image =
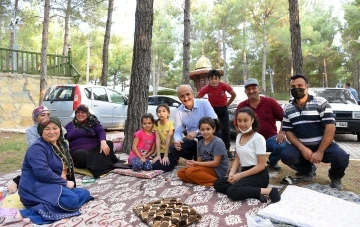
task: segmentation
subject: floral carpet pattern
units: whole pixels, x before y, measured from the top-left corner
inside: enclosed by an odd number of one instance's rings
[[[143,179],[111,173],[102,178],[98,179],[92,183],[82,183],[83,175],[76,175],[77,187],[87,188],[96,199],[90,202],[82,207],[80,216],[62,220],[54,223],[51,226],[136,226],[140,227],[147,226],[135,214],[132,210],[133,206],[157,200],[164,197],[176,197],[195,208],[203,217],[201,221],[190,226],[247,226],[245,214],[255,214],[267,205],[255,199],[248,199],[244,201],[233,201],[228,199],[225,195],[218,193],[211,187],[195,185],[186,183],[180,180],[177,176],[176,170],[148,179]],[[344,191],[341,192],[326,185],[321,185],[316,183],[302,186],[313,190],[352,202],[360,204],[360,196],[352,192]],[[17,220],[7,217],[0,217],[0,226],[36,226],[31,223],[29,219]],[[8,181],[19,174],[18,171],[0,177],[0,186],[4,186]],[[279,227],[291,226],[274,221],[274,225]]]

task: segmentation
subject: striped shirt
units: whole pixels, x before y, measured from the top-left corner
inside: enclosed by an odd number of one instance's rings
[[[326,124],[335,124],[335,121],[332,109],[327,100],[321,97],[315,97],[309,94],[308,99],[303,109],[300,109],[296,104],[295,98],[292,102],[285,106],[284,111],[282,130],[285,131],[289,131],[293,132],[298,139],[306,146],[316,146],[320,144],[322,140]]]

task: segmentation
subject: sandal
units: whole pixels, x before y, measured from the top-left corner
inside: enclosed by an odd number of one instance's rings
[[[287,176],[283,178],[280,183],[282,184],[289,185],[295,185],[301,182],[302,182],[302,178],[294,178],[290,176]]]

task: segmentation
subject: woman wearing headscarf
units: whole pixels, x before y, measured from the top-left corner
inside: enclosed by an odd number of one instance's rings
[[[74,119],[65,126],[67,133],[66,137],[69,143],[70,153],[74,161],[75,168],[87,168],[93,175],[96,178],[111,171],[115,163],[119,161],[114,153],[113,143],[110,141],[106,141],[106,134],[104,129],[96,117],[89,112],[88,106],[84,104],[80,104],[76,110]]]
[[[32,119],[34,123],[35,124],[27,129],[26,130],[26,141],[29,148],[33,143],[35,143],[40,137],[40,136],[37,131],[38,123],[48,119],[49,118],[51,113],[49,109],[45,106],[38,106],[33,110],[32,115]],[[7,183],[7,187],[9,192],[15,192],[19,183],[20,179],[20,175]],[[62,128],[64,135],[67,131],[63,128]]]
[[[65,218],[80,215],[79,208],[85,203],[93,199],[88,190],[75,187],[74,169],[73,162],[67,144],[64,140],[62,134],[61,123],[59,119],[55,117],[50,117],[38,124],[37,130],[40,137],[35,143],[28,148],[24,159],[19,187],[19,192],[20,200],[27,209],[20,210],[20,214],[24,217],[30,218],[33,223],[38,224],[47,224]]]

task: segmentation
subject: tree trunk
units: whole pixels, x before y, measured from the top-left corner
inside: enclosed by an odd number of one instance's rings
[[[67,7],[65,13],[64,31],[64,35],[63,50],[62,54],[65,56],[67,56],[68,47],[69,41],[69,20],[71,9],[71,0],[68,0],[67,3]]]
[[[191,27],[190,20],[190,4],[191,6],[190,0],[185,0],[184,15],[184,32],[183,51],[183,78],[182,82],[185,84],[189,84],[190,58],[190,25]]]
[[[303,74],[303,61],[301,45],[301,31],[299,19],[299,15],[298,0],[289,0],[289,6],[290,24],[291,40],[292,58],[294,70],[294,74]]]
[[[92,41],[91,36],[87,42],[88,46],[87,44],[87,54],[86,69],[86,84],[89,84],[90,71],[90,67],[91,53],[91,45]]]
[[[247,57],[246,52],[247,46],[246,29],[246,21],[244,21],[243,24],[243,40],[244,38],[243,47],[243,83],[245,83],[245,82],[248,78],[248,70]]]
[[[218,31],[218,35],[217,50],[217,66],[216,66],[219,70],[221,66],[220,62],[221,60],[221,34],[219,29]]]
[[[102,69],[101,80],[101,85],[103,86],[107,86],[108,72],[108,53],[111,31],[112,17],[114,5],[114,0],[109,0],[108,12],[108,16],[106,25],[106,29],[105,33],[103,49],[102,58],[103,65]]]
[[[227,69],[226,54],[226,35],[224,30],[222,30],[222,44],[223,48],[222,53],[223,51],[223,65],[224,77],[223,81],[227,83],[228,82],[227,77]]]
[[[265,92],[266,94],[266,67],[267,49],[267,45],[266,28],[266,18],[264,18],[263,31],[263,53],[262,70],[262,79],[261,84],[262,88],[262,92]]]
[[[40,90],[39,105],[41,105],[43,95],[47,86],[47,79],[46,81],[47,73],[47,58],[48,38],[49,19],[50,7],[50,0],[45,0],[44,11],[43,31],[42,34],[42,42],[40,64]]]
[[[162,62],[162,60],[159,54],[157,56],[157,66],[155,72],[155,74],[153,74],[154,79],[153,88],[153,93],[151,94],[155,95],[158,95],[158,90],[160,78]]]
[[[146,113],[147,109],[147,100],[149,88],[149,81],[151,69],[151,46],[152,36],[153,14],[153,0],[137,0],[135,18],[135,30],[134,37],[133,56],[129,95],[129,102],[127,114],[127,119],[125,125],[125,135],[123,147],[123,152],[129,153],[132,148],[133,136],[135,132],[141,128],[141,124],[140,119],[142,114]]]

